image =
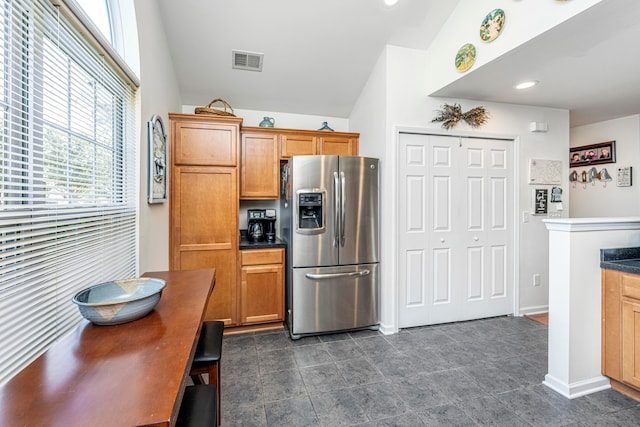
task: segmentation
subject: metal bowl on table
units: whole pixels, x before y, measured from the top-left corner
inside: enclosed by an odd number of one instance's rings
[[[81,315],[96,325],[114,325],[136,320],[145,316],[156,306],[160,299],[162,291],[166,284],[164,280],[153,278],[133,278],[107,282],[86,288],[75,295],[72,300],[78,307]]]

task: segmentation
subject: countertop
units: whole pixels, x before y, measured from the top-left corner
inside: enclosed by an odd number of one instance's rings
[[[600,249],[600,268],[622,271],[635,274],[640,274],[640,247],[634,247],[630,248]]]
[[[270,242],[266,241],[256,242],[252,242],[248,240],[246,230],[240,230],[240,239],[239,248],[240,250],[257,249],[283,248],[286,248],[286,243],[282,240],[276,237],[275,241]]]

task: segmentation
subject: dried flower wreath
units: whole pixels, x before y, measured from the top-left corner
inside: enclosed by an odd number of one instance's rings
[[[477,128],[486,123],[489,116],[484,107],[480,106],[463,113],[460,105],[456,103],[452,105],[444,104],[442,110],[437,110],[437,115],[431,122],[442,122],[442,127],[446,129],[450,129],[458,124],[462,120],[469,124],[473,128]]]

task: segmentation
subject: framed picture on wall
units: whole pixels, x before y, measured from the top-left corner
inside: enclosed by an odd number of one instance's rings
[[[575,167],[616,162],[615,145],[615,141],[609,141],[607,142],[570,148],[570,167]]]

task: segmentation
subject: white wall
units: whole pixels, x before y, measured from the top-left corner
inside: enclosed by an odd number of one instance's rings
[[[139,272],[168,270],[169,238],[169,203],[148,205],[147,201],[147,160],[148,156],[146,124],[154,114],[159,114],[163,119],[167,133],[169,133],[168,111],[178,111],[181,105],[177,82],[156,0],[135,0],[139,42],[140,60],[140,74],[141,86],[138,99],[140,103],[140,147],[139,151],[140,167],[140,186],[139,259]]]
[[[626,117],[572,128],[570,138],[570,147],[576,147],[600,143],[615,140],[616,154],[616,163],[595,165],[599,172],[605,167],[614,180],[604,186],[602,182],[590,183],[583,185],[582,183],[570,184],[571,201],[570,206],[570,217],[580,217],[635,216],[640,215],[640,183],[637,178],[640,171],[640,114]],[[632,187],[616,187],[616,178],[617,168],[632,166]],[[571,168],[569,173],[574,170],[581,176],[581,172],[592,167]]]
[[[385,329],[393,330],[397,322],[397,303],[395,299],[397,292],[397,271],[395,245],[396,211],[396,133],[398,128],[409,128],[442,130],[439,124],[430,122],[443,103],[461,103],[463,112],[480,104],[474,101],[430,98],[426,96],[431,70],[427,52],[391,46],[387,46],[362,93],[350,119],[351,128],[362,130],[361,153],[369,142],[369,129],[376,129],[375,135],[371,135],[372,153],[379,153],[383,158],[381,196],[382,216],[381,220],[382,238],[382,322]],[[527,185],[528,163],[530,158],[563,161],[562,187],[568,196],[569,112],[564,110],[490,103],[483,103],[490,115],[488,123],[480,129],[473,130],[464,123],[449,133],[477,134],[488,137],[507,137],[516,139],[517,207],[516,230],[518,242],[516,249],[516,287],[518,295],[517,304],[522,313],[545,309],[548,303],[548,235],[541,216],[532,216],[527,224],[520,223],[521,212],[532,210],[531,193],[534,187]],[[531,121],[547,122],[549,131],[545,133],[533,133],[528,130]],[[385,129],[381,128],[380,104],[386,106]],[[532,277],[534,273],[541,274],[541,286],[533,288]],[[384,145],[379,139],[383,133],[385,138]],[[545,188],[551,186],[535,186]]]
[[[395,164],[390,154],[393,150],[393,146],[388,144],[387,125],[388,106],[387,95],[387,49],[385,49],[378,60],[350,116],[350,124],[353,130],[360,132],[359,149],[359,155],[380,159],[379,167],[380,176],[380,254],[382,262],[380,266],[382,325],[383,330],[387,328],[388,321],[384,319],[395,319],[396,297],[395,287],[385,285],[394,280],[395,274],[395,262],[385,262],[395,256],[395,240],[394,235],[382,230],[391,230],[395,220],[395,211],[390,203],[387,195],[391,193],[393,183],[387,179],[395,174]]]

